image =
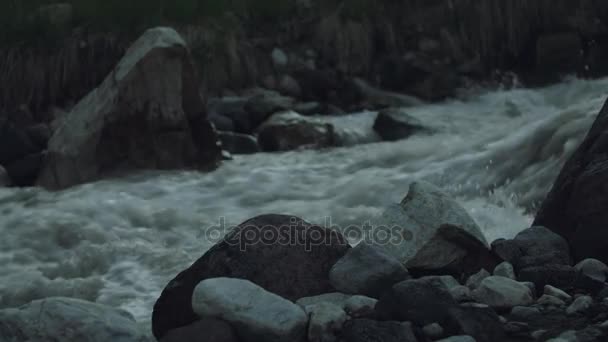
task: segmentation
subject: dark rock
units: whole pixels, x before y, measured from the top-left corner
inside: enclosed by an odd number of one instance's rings
[[[407,138],[417,133],[423,132],[427,131],[418,120],[410,116],[402,110],[393,108],[389,109],[383,110],[378,113],[374,123],[373,128],[384,140],[393,141]]]
[[[16,160],[20,159],[29,154],[37,152],[39,150],[24,131],[18,129],[8,121],[0,119],[0,164],[5,165]]]
[[[376,310],[381,318],[388,320],[411,321],[419,325],[425,325],[435,323],[442,325],[449,320],[449,310],[459,306],[445,287],[439,286],[433,286],[431,282],[423,280],[407,280],[393,286],[391,289],[382,296],[376,306]]]
[[[234,329],[227,323],[219,319],[207,318],[203,318],[189,325],[172,330],[171,330],[158,342],[239,342],[238,338],[235,333]]]
[[[549,264],[550,265],[526,267],[518,271],[518,280],[522,281],[526,281],[534,283],[537,293],[542,293],[545,285],[551,285],[567,291],[574,288],[577,277],[577,273],[572,266]]]
[[[505,340],[505,333],[502,325],[496,312],[487,306],[476,304],[463,304],[449,310],[449,323],[446,329],[456,334],[464,334],[474,337],[477,342],[492,342]]]
[[[260,152],[260,148],[258,144],[257,139],[253,136],[244,134],[229,132],[218,132],[218,136],[222,144],[222,147],[228,151],[233,154],[251,154],[255,153]]]
[[[188,47],[180,35],[173,29],[161,27],[147,30],[128,50],[125,55],[100,86],[80,101],[64,119],[49,142],[48,152],[38,183],[45,188],[59,189],[134,170],[149,169],[200,169],[207,170],[215,168],[221,160],[221,152],[215,131],[206,117],[203,103],[199,90],[200,85]]]
[[[248,114],[253,127],[257,127],[272,115],[278,112],[285,111],[292,109],[294,102],[293,98],[279,95],[281,94],[270,91],[263,91],[250,98],[245,105],[245,109]]]
[[[514,265],[519,269],[534,266],[541,266],[549,264],[570,265],[571,261],[568,244],[566,240],[557,234],[544,227],[536,226],[524,230],[515,236],[514,241],[522,252],[521,256]]]
[[[407,270],[400,262],[390,255],[372,246],[360,244],[349,250],[346,255],[337,262],[332,268],[329,274],[331,284],[340,292],[365,295],[370,297],[379,298],[384,292],[392,287],[396,283],[409,279],[409,274]]]
[[[12,183],[8,174],[4,168],[0,164],[0,187],[7,187],[11,185]]]
[[[191,301],[193,290],[200,281],[210,278],[227,277],[247,279],[269,291],[293,301],[299,298],[313,296],[334,291],[328,280],[329,270],[350,248],[340,233],[312,225],[296,217],[283,215],[263,215],[251,219],[241,224],[188,268],[180,273],[168,284],[155,304],[152,319],[153,334],[158,338],[164,336],[167,331],[190,324],[198,319],[192,310]]]
[[[326,110],[323,105],[317,102],[305,102],[301,103],[298,103],[294,105],[294,111],[303,115],[323,114],[327,111]]]
[[[44,150],[47,146],[52,134],[51,130],[48,125],[43,123],[30,126],[25,129],[25,132],[33,143],[37,146],[39,150]]]
[[[588,277],[601,283],[605,283],[608,275],[608,266],[600,261],[595,259],[585,259],[574,266],[575,270],[580,274]]]
[[[606,187],[608,183],[608,104],[604,104],[602,109],[584,140],[563,167],[550,192],[537,213],[534,224],[545,226],[564,237],[568,241],[575,262],[588,258],[594,258],[608,264],[608,198],[608,192]]]
[[[271,152],[292,150],[302,148],[320,148],[333,146],[336,141],[333,125],[318,119],[302,116],[292,111],[288,111],[275,114],[270,119],[260,126],[258,133],[258,142],[263,151],[267,151]]]
[[[34,185],[42,167],[45,156],[45,153],[34,153],[12,162],[6,166],[6,170],[13,184],[17,186],[30,186]]]
[[[402,322],[390,321],[382,322],[364,319],[355,319],[345,323],[342,333],[342,341],[349,342],[417,342],[416,336],[414,334],[411,323],[407,322]]]
[[[522,252],[517,243],[512,240],[499,239],[492,242],[491,247],[493,253],[502,259],[512,264],[516,263],[522,255]]]
[[[218,131],[225,131],[230,132],[235,131],[235,125],[232,119],[226,116],[216,114],[209,116],[209,120],[214,126]]]

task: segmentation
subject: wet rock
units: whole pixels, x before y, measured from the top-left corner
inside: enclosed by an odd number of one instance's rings
[[[7,187],[11,185],[11,181],[9,176],[5,169],[0,164],[0,187]]]
[[[558,298],[566,302],[569,302],[572,298],[569,294],[562,290],[557,288],[550,285],[546,285],[545,284],[543,293],[547,295],[550,295]]]
[[[336,139],[333,125],[318,119],[303,116],[292,111],[288,111],[275,114],[268,120],[261,125],[258,131],[258,141],[262,150],[271,152],[293,150],[301,148],[320,148],[334,146]]]
[[[442,326],[436,323],[432,323],[423,327],[422,330],[425,335],[431,339],[434,340],[441,338],[444,334],[444,330]]]
[[[13,185],[20,186],[30,186],[34,185],[42,167],[46,157],[46,153],[35,153],[25,156],[6,165],[6,170],[11,180]]]
[[[382,110],[377,115],[374,123],[373,128],[383,140],[394,141],[407,138],[417,133],[426,132],[427,130],[418,120],[410,116],[405,112],[399,109],[392,108],[390,109]]]
[[[516,277],[513,265],[506,261],[502,263],[498,265],[497,265],[493,272],[493,275],[505,277],[516,281]]]
[[[308,333],[308,341],[313,342],[330,342],[337,341],[337,337],[348,317],[345,311],[341,307],[328,303],[320,303],[304,307],[309,318]]]
[[[466,286],[470,288],[472,290],[476,289],[480,285],[483,280],[491,276],[491,274],[487,271],[485,269],[481,269],[478,273],[472,275],[468,278],[466,282]]]
[[[94,303],[72,298],[53,297],[34,301],[18,308],[0,310],[0,341],[26,341],[49,342],[57,341],[68,342],[79,342],[83,341],[100,342],[114,341],[121,342],[148,342],[149,338],[143,334],[133,317],[124,311]]]
[[[230,132],[235,131],[235,125],[232,119],[228,117],[221,115],[215,114],[209,116],[209,120],[214,126],[218,131]]]
[[[477,289],[474,290],[472,294],[474,299],[482,303],[487,304],[492,307],[499,310],[509,309],[516,306],[526,306],[531,304],[534,302],[533,295],[529,288],[523,284],[508,278],[496,276],[491,276],[483,280]]]
[[[401,281],[409,279],[409,274],[404,266],[392,256],[381,250],[373,246],[362,244],[359,245],[349,250],[346,255],[335,264],[332,268],[329,275],[331,284],[338,290],[345,293],[360,294],[372,297],[378,298],[395,284]]]
[[[386,321],[382,322],[364,319],[355,319],[345,323],[342,334],[342,338],[344,341],[355,342],[372,342],[376,341],[389,342],[418,342],[413,332],[411,323],[407,322]]]
[[[497,255],[501,259],[511,263],[512,264],[516,263],[522,255],[522,252],[517,244],[514,240],[499,239],[492,242],[491,245],[492,252]]]
[[[205,279],[223,277],[247,279],[269,291],[290,300],[335,292],[329,281],[329,270],[350,248],[340,233],[310,224],[294,216],[269,214],[256,217],[246,221],[227,234],[223,240],[214,246],[188,268],[179,274],[168,284],[155,304],[152,319],[153,332],[157,338],[161,337],[169,330],[187,325],[197,320],[191,306],[192,293],[197,284]],[[283,243],[278,237],[286,238],[299,243]]]
[[[260,152],[260,148],[257,141],[255,137],[250,135],[231,132],[218,132],[218,136],[222,144],[222,147],[232,154],[251,154],[255,153]]]
[[[227,322],[218,319],[210,318],[203,318],[200,320],[195,322],[190,325],[175,329],[168,332],[159,342],[182,342],[186,341],[191,342],[237,342],[239,341],[235,331]]]
[[[221,159],[221,152],[213,126],[207,121],[202,100],[199,93],[199,82],[194,71],[195,67],[185,42],[174,29],[166,28],[154,28],[146,31],[128,50],[117,66],[97,89],[90,93],[75,106],[55,132],[49,142],[48,153],[38,182],[42,186],[53,189],[63,188],[128,171],[142,169],[182,169],[186,168],[213,169]]]
[[[411,321],[419,325],[423,325],[435,323],[442,324],[448,320],[449,310],[457,306],[456,302],[445,288],[441,286],[434,286],[431,282],[423,280],[407,280],[395,285],[386,293],[382,296],[376,306],[376,310],[381,318],[389,320],[407,321]]]
[[[608,205],[608,194],[604,189],[608,179],[608,161],[606,152],[608,148],[607,132],[608,128],[608,105],[605,104],[584,140],[563,167],[550,192],[537,213],[534,224],[545,226],[564,237],[569,243],[574,261],[578,262],[587,258],[594,258],[606,263],[608,262],[608,213],[605,209]]]
[[[392,255],[405,264],[409,271],[414,274],[472,274],[483,268],[493,269],[497,263],[496,258],[490,253],[485,238],[476,224],[463,207],[434,185],[424,182],[415,182],[410,185],[409,192],[399,205],[389,206],[382,215],[371,220],[371,225],[378,231],[384,229],[392,239],[389,243],[368,238],[363,243],[375,245]]]
[[[593,297],[583,295],[575,299],[571,305],[565,310],[568,315],[579,314],[583,313],[589,309],[593,304]]]
[[[223,320],[234,326],[237,334],[242,341],[297,341],[305,335],[307,319],[306,313],[297,305],[275,294],[269,292],[247,280],[228,278],[205,279],[196,286],[192,299],[192,306],[195,313],[202,317],[209,317]]]
[[[585,259],[580,262],[573,267],[578,273],[588,277],[601,283],[605,283],[608,273],[608,266],[602,262],[596,259]]]
[[[523,254],[514,264],[519,270],[527,267],[551,265],[570,265],[570,256],[568,242],[563,238],[544,227],[539,226],[535,226],[524,230],[515,237],[514,241]]]

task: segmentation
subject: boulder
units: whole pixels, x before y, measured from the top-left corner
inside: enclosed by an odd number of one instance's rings
[[[192,306],[195,313],[202,317],[209,317],[223,320],[235,327],[236,333],[242,341],[250,342],[265,341],[271,342],[292,341],[298,341],[305,336],[306,325],[308,320],[306,314],[301,307],[275,294],[269,292],[257,285],[247,280],[231,278],[216,278],[204,280],[197,285],[192,296]]]
[[[124,311],[94,303],[72,298],[53,297],[34,301],[20,307],[0,310],[0,341],[73,342],[89,341],[94,342],[105,342],[109,341],[124,342],[148,342],[149,338],[140,329],[132,316]]]
[[[417,342],[416,336],[414,334],[411,323],[407,322],[387,321],[383,322],[365,319],[355,319],[345,323],[341,336],[343,341],[354,342],[374,342],[378,341],[387,342]]]
[[[378,300],[373,298],[362,296],[356,295],[358,296],[353,296],[346,301],[344,305],[344,309],[349,316],[353,318],[371,318],[376,316],[375,307],[377,304]]]
[[[602,283],[605,283],[607,278],[608,272],[608,266],[602,262],[596,259],[585,259],[580,262],[573,267],[578,273],[588,277]]]
[[[344,309],[336,305],[328,303],[320,303],[304,307],[305,311],[309,318],[307,341],[312,342],[333,342],[338,340],[338,336],[348,318],[347,314]]]
[[[231,342],[239,342],[238,338],[233,328],[226,322],[218,319],[210,318],[203,318],[195,322],[190,325],[175,329],[168,332],[159,342]]]
[[[5,166],[28,155],[40,151],[24,131],[16,127],[11,123],[6,120],[0,119],[0,164]]]
[[[393,108],[383,110],[378,113],[374,122],[373,128],[383,140],[394,141],[407,138],[415,134],[427,131],[427,129],[415,118],[410,116],[405,112],[399,109]]]
[[[349,250],[346,255],[335,264],[330,271],[329,275],[331,284],[338,290],[345,293],[360,294],[372,297],[379,298],[384,292],[392,287],[396,283],[409,279],[409,274],[404,266],[392,256],[381,250],[371,245],[360,244]]]
[[[146,31],[128,50],[116,67],[97,89],[91,92],[74,107],[54,133],[49,143],[47,156],[38,182],[42,186],[53,189],[63,188],[132,170],[147,169],[175,169],[190,168],[205,169],[214,168],[221,158],[221,152],[213,126],[205,118],[203,102],[199,93],[199,82],[195,72],[195,67],[185,42],[174,29],[166,28],[154,28]]]
[[[216,114],[212,115],[209,115],[209,120],[214,126],[218,131],[231,132],[235,131],[235,124],[231,118],[221,115]]]
[[[274,115],[260,126],[258,130],[258,141],[262,150],[271,152],[293,150],[301,148],[321,148],[335,145],[336,139],[333,124],[310,117],[306,117],[292,111],[287,111],[278,113]]]
[[[272,115],[279,112],[292,110],[294,103],[294,99],[290,97],[280,95],[279,93],[272,91],[264,90],[260,90],[255,92],[248,100],[244,108],[248,115],[253,128],[256,128]]]
[[[551,285],[566,290],[570,290],[575,288],[577,281],[577,274],[572,266],[549,264],[550,265],[527,267],[518,272],[518,280],[526,282],[530,282],[534,284],[537,292],[541,292],[545,285]]]
[[[471,289],[473,290],[480,286],[481,282],[485,279],[491,276],[491,274],[487,271],[485,269],[481,269],[478,273],[471,275],[467,280],[465,285]]]
[[[474,303],[466,303],[449,310],[449,323],[446,327],[447,330],[457,334],[464,334],[474,337],[477,342],[484,342],[505,341],[505,332],[502,324],[498,316],[495,311],[486,305],[482,305]]]
[[[39,150],[43,150],[47,148],[48,142],[52,134],[52,132],[50,128],[47,124],[43,123],[39,123],[28,127],[25,130],[25,132],[31,141],[36,145]]]
[[[487,243],[480,229],[464,208],[442,191],[430,183],[419,181],[411,184],[407,195],[399,205],[393,205],[387,208],[383,214],[371,220],[371,227],[375,230],[371,237],[367,235],[362,243],[371,244],[384,250],[395,257],[405,265],[412,274],[455,274],[459,276],[463,273],[469,275],[478,271],[482,268],[493,269],[498,262],[497,258],[493,256],[488,248]],[[377,236],[388,236],[389,242],[373,238]],[[379,233],[384,230],[383,234]]]
[[[527,286],[523,284],[508,278],[497,276],[491,276],[483,280],[477,289],[472,292],[473,298],[478,301],[498,310],[510,309],[516,306],[526,306],[532,304],[534,300],[532,291]]]
[[[337,292],[327,293],[315,296],[308,297],[304,297],[297,299],[296,303],[302,307],[324,303],[328,303],[344,308],[347,301],[353,296],[351,295],[345,294]]]
[[[222,144],[223,148],[232,154],[251,154],[255,153],[260,152],[260,148],[258,144],[257,140],[254,136],[245,134],[230,132],[218,132],[218,136]]]
[[[608,194],[605,190],[605,184],[608,184],[608,138],[608,103],[606,103],[600,112],[584,140],[564,165],[551,190],[542,204],[534,220],[534,224],[544,226],[561,235],[568,241],[574,261],[578,262],[587,258],[594,258],[608,264],[608,212],[606,208],[608,204]]]
[[[45,154],[40,152],[27,155],[6,165],[6,170],[11,180],[13,185],[20,186],[30,186],[34,185],[43,165]]]
[[[434,323],[443,324],[448,321],[449,310],[459,305],[456,302],[452,297],[445,287],[436,285],[427,280],[421,280],[407,280],[395,285],[381,297],[376,306],[376,310],[381,318],[388,320],[406,321],[410,321],[419,325],[425,325]]]
[[[12,183],[8,174],[4,168],[0,164],[0,187],[7,187],[11,185]]]
[[[538,300],[537,303],[542,306],[549,307],[562,307],[566,305],[565,301],[559,298],[552,295],[543,294]]]
[[[498,276],[500,276],[516,280],[516,277],[514,269],[512,264],[506,261],[496,266],[493,272],[493,275]]]
[[[235,131],[235,132],[248,134],[254,131],[256,127],[245,108],[249,97],[229,96],[219,98],[209,98],[207,105],[207,109],[209,117],[209,120],[213,122],[218,130],[227,131]]]
[[[514,264],[517,269],[522,269],[528,267],[550,265],[554,264],[559,265],[570,265],[571,260],[568,243],[565,239],[546,228],[541,226],[535,226],[524,230],[517,235],[513,240],[521,252],[521,256],[516,260]]]
[[[550,295],[558,298],[566,302],[570,302],[572,298],[569,294],[562,290],[558,288],[554,287],[550,285],[546,285],[545,284],[543,293],[546,295]]]
[[[154,307],[152,318],[153,333],[158,338],[162,337],[167,331],[190,324],[198,319],[192,310],[191,304],[192,292],[199,282],[208,278],[227,277],[246,279],[271,292],[290,300],[333,292],[328,275],[331,268],[350,248],[341,233],[312,225],[294,216],[269,214],[256,217],[244,222],[227,234],[223,240],[214,246],[188,268],[180,273],[166,286]]]
[[[572,303],[566,310],[567,315],[581,314],[588,310],[592,307],[593,303],[593,298],[589,296],[585,295],[584,295],[575,299]]]

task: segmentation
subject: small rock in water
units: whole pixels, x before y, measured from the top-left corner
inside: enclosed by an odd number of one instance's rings
[[[470,288],[472,290],[476,289],[480,285],[483,280],[491,276],[491,275],[487,270],[483,269],[482,269],[477,273],[472,275],[468,278],[466,282],[466,286]]]
[[[477,289],[473,291],[473,298],[480,302],[487,304],[496,309],[509,309],[515,306],[526,306],[533,303],[533,297],[532,292],[526,285],[505,277],[492,276],[483,280]]]
[[[425,335],[431,339],[435,340],[442,337],[444,333],[444,329],[443,328],[440,324],[436,323],[432,323],[423,327],[423,331]]]
[[[569,294],[562,290],[557,288],[550,285],[545,285],[544,290],[544,294],[553,296],[558,298],[566,302],[569,302],[572,298]]]
[[[25,341],[48,342],[58,341],[65,342],[106,342],[110,341],[123,342],[148,342],[149,338],[141,331],[132,316],[124,311],[94,303],[72,298],[53,297],[35,301],[18,308],[0,310],[0,341]]]
[[[497,265],[493,272],[493,275],[505,277],[514,280],[516,280],[515,272],[512,264],[506,261],[502,263],[498,265]]]
[[[377,298],[397,283],[410,278],[406,268],[396,259],[389,254],[371,245],[360,244],[349,250],[344,257],[339,260],[331,269],[329,275],[331,284],[338,290],[342,292],[354,294],[360,294]]]
[[[305,307],[305,310],[309,317],[308,334],[308,342],[332,342],[337,341],[337,337],[348,317],[345,311],[341,307],[328,303],[320,303],[318,304],[310,305]]]
[[[593,304],[593,298],[589,296],[581,296],[577,298],[576,298],[570,306],[566,309],[566,313],[570,315],[578,314],[579,313],[583,313],[590,308]]]
[[[350,342],[371,342],[375,341],[390,342],[416,342],[418,341],[414,334],[411,323],[407,322],[385,321],[382,322],[364,319],[355,319],[345,323],[342,334],[342,340]]]
[[[596,259],[585,259],[574,266],[575,270],[581,274],[585,275],[592,279],[596,280],[603,283],[606,282],[607,277],[608,273],[608,266],[602,262]]]
[[[261,340],[272,342],[289,341],[296,341],[304,336],[308,317],[301,307],[279,296],[269,292],[247,280],[228,278],[206,279],[199,283],[195,289],[192,299],[192,307],[195,313],[200,316],[221,319],[235,327],[238,336],[244,341],[249,341],[253,342]]]

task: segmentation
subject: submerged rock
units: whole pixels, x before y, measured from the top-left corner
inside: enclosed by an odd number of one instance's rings
[[[124,342],[149,342],[149,338],[141,331],[132,316],[124,311],[94,303],[72,298],[53,297],[35,301],[18,308],[0,310],[0,341],[73,342],[87,341],[94,342],[105,342],[109,341]]]
[[[328,275],[331,267],[350,249],[344,238],[339,232],[312,225],[294,216],[269,214],[256,217],[246,221],[228,233],[224,239],[209,250],[188,268],[180,273],[166,286],[154,307],[152,319],[152,326],[154,334],[157,338],[161,337],[169,330],[190,324],[198,319],[191,306],[191,299],[194,288],[203,280],[211,278],[226,277],[246,279],[271,292],[290,300],[333,292]]]
[[[379,111],[374,122],[373,128],[383,140],[394,141],[407,138],[417,133],[428,131],[418,120],[410,116],[402,110],[392,108]]]
[[[199,82],[195,72],[195,67],[185,42],[174,29],[167,28],[156,28],[148,30],[131,46],[117,66],[98,88],[91,92],[75,106],[57,129],[49,142],[47,158],[39,179],[39,185],[53,189],[63,188],[132,170],[153,169],[214,168],[221,158],[221,152],[213,126],[206,119],[202,100],[199,94]]]
[[[383,230],[389,234],[386,242],[366,236],[363,243],[374,245],[386,251],[405,264],[410,272],[441,274],[472,274],[482,268],[493,269],[498,261],[491,253],[480,229],[464,208],[442,191],[433,185],[425,182],[415,182],[410,185],[409,192],[399,205],[392,205],[380,216],[372,220],[371,228],[377,231]]]
[[[237,334],[241,340],[253,342],[262,341],[275,342],[300,340],[305,334],[307,319],[306,313],[297,305],[275,294],[269,292],[247,280],[228,278],[217,278],[204,280],[196,286],[192,300],[193,311],[201,317],[210,317],[224,320],[234,326]]]
[[[260,126],[258,130],[258,141],[262,150],[271,152],[293,150],[301,148],[320,148],[334,146],[336,143],[336,139],[333,125],[318,119],[303,116],[293,111],[286,111],[274,115]]]
[[[605,184],[608,184],[608,135],[608,101],[603,107],[583,142],[564,165],[551,190],[542,204],[535,218],[534,224],[545,226],[564,237],[568,242],[575,262],[590,258],[594,258],[608,264],[608,198],[608,194],[605,190]]]

